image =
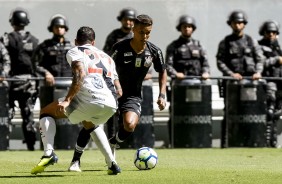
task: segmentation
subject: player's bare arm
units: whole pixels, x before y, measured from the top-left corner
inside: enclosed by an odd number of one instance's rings
[[[160,92],[157,103],[160,110],[162,110],[166,107],[166,103],[165,96],[166,90],[167,74],[166,70],[162,71],[164,72],[159,72],[159,88]]]
[[[60,105],[67,107],[75,95],[77,94],[81,87],[83,83],[83,80],[86,75],[86,72],[85,74],[83,63],[79,61],[73,61],[71,65],[73,76],[72,83],[69,90],[67,95],[65,99]]]

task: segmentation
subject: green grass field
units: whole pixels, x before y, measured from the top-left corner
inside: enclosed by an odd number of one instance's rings
[[[46,184],[96,184],[105,183],[112,184],[116,183],[120,184],[124,183],[133,184],[137,183],[160,184],[170,183],[177,184],[200,184],[204,183],[213,184],[246,184],[250,183],[257,184],[282,184],[282,149],[258,148],[232,148],[224,149],[212,148],[210,149],[155,149],[159,157],[158,165],[153,170],[143,171],[139,171],[133,164],[133,157],[135,150],[131,150],[123,149],[117,150],[117,161],[122,169],[122,173],[116,176],[111,176],[107,175],[107,168],[103,157],[99,150],[86,150],[82,159],[82,168],[83,172],[79,173],[69,172],[67,170],[72,157],[73,151],[57,150],[56,153],[59,158],[59,163],[49,167],[42,173],[35,176],[29,173],[32,168],[39,160],[42,155],[42,151],[36,151],[32,152],[24,151],[0,151],[0,183],[7,184]]]

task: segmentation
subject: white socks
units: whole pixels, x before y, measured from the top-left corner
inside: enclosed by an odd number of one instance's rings
[[[108,139],[103,129],[99,126],[97,128],[93,130],[90,134],[92,139],[97,146],[100,150],[104,156],[106,160],[108,167],[111,167],[113,161],[114,162],[116,163],[115,159],[112,153],[111,148],[109,144]]]
[[[56,127],[55,120],[51,117],[44,117],[39,120],[40,127],[39,125],[41,137],[43,143],[44,149],[44,155],[49,157],[54,149],[53,147],[54,143],[54,139],[56,132]]]

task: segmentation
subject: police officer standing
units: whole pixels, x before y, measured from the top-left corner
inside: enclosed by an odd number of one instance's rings
[[[130,8],[126,8],[121,10],[119,15],[117,16],[117,20],[120,21],[121,25],[121,27],[113,30],[107,37],[105,43],[104,48],[103,46],[103,51],[109,54],[111,49],[114,44],[125,39],[132,38],[133,35],[132,30],[134,24],[134,20],[136,17],[136,12],[134,9]]]
[[[64,37],[69,28],[68,23],[66,17],[60,14],[55,14],[57,15],[52,16],[49,22],[48,29],[49,32],[53,33],[53,38],[44,40],[37,48],[33,56],[33,59],[37,66],[37,71],[45,77],[45,83],[44,90],[40,90],[40,98],[41,108],[48,104],[52,102],[54,97],[52,95],[54,92],[55,77],[72,77],[72,72],[70,67],[66,60],[66,54],[69,49],[73,46],[69,40]]]
[[[205,80],[209,78],[210,67],[208,63],[206,51],[205,51],[200,43],[200,41],[193,38],[192,35],[197,28],[195,19],[188,15],[182,15],[179,19],[178,24],[176,28],[181,34],[178,39],[175,40],[167,46],[165,59],[167,66],[167,71],[169,76],[171,77],[172,81],[177,79],[182,80],[187,76],[197,76],[200,78],[191,80],[192,82],[201,83],[200,79]],[[169,135],[171,132],[171,118],[168,122],[169,130]],[[170,139],[171,141],[171,134]]]
[[[230,76],[238,80],[242,80],[246,76],[252,76],[252,79],[255,80],[261,78],[261,73],[263,69],[264,56],[262,51],[256,40],[255,40],[250,36],[244,33],[245,26],[248,22],[245,12],[238,10],[232,12],[229,16],[227,23],[232,29],[232,33],[224,38],[219,44],[217,54],[216,56],[218,69],[222,72],[224,76]],[[222,129],[221,140],[221,147],[226,147],[226,133],[227,135],[226,126],[226,111],[225,111],[221,129]],[[223,92],[224,102],[226,106],[225,89],[226,81],[224,81],[224,84],[220,83],[220,87],[223,88]]]
[[[9,53],[11,61],[11,65],[10,76],[20,80],[11,82],[9,95],[10,107],[12,109],[14,109],[14,101],[18,101],[19,106],[23,122],[22,127],[24,137],[24,141],[27,145],[28,150],[34,150],[34,147],[36,139],[35,129],[33,128],[34,120],[33,110],[36,97],[37,97],[37,93],[35,81],[29,80],[28,81],[24,80],[30,78],[35,75],[35,67],[32,62],[31,57],[34,51],[38,44],[38,39],[34,37],[31,33],[24,30],[30,21],[29,16],[26,10],[18,8],[11,12],[9,20],[14,30],[14,31],[10,33],[6,33],[2,39]]]
[[[272,20],[268,20],[263,23],[259,29],[259,34],[263,37],[258,42],[262,47],[263,52],[266,57],[264,64],[264,70],[262,75],[268,77],[282,77],[282,51],[279,43],[278,42],[277,38],[279,34],[279,25],[276,21]],[[268,80],[267,83],[267,126],[266,139],[268,147],[276,147],[277,143],[277,122],[280,118],[282,106],[282,82],[278,81]]]

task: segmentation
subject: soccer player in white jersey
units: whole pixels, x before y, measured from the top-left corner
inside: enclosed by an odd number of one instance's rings
[[[81,122],[86,130],[93,130],[90,134],[92,139],[99,148],[105,157],[108,167],[108,175],[115,175],[121,172],[121,171],[113,155],[107,138],[103,129],[99,127],[100,124],[104,124],[115,112],[117,108],[117,97],[121,95],[120,85],[115,67],[115,64],[111,57],[110,57],[102,51],[94,47],[95,39],[95,33],[93,29],[88,27],[81,27],[77,32],[76,38],[75,40],[76,46],[67,52],[67,61],[71,66],[73,74],[72,83],[66,96],[55,101],[44,107],[40,112],[40,132],[44,148],[44,154],[39,162],[31,171],[32,174],[42,173],[47,166],[52,165],[58,161],[58,158],[54,152],[54,148],[53,148],[56,129],[55,119],[64,118],[68,118],[73,123],[77,123]]]

